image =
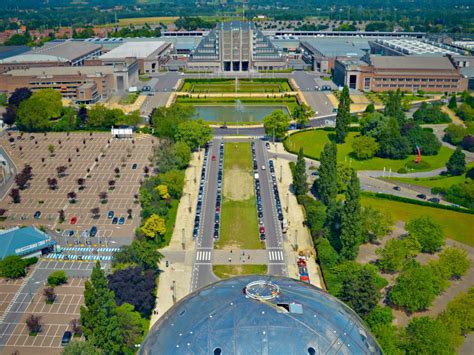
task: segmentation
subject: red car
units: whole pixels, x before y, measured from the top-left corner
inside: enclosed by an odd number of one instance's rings
[[[73,216],[70,221],[70,225],[71,223],[73,225],[77,223],[77,217],[75,216]]]
[[[264,226],[260,226],[259,228],[259,232],[260,234],[264,234],[265,233],[265,229]]]
[[[216,156],[214,154],[212,157],[212,161],[215,161],[216,160]]]

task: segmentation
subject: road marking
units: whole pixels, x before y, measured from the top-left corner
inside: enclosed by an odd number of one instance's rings
[[[269,260],[272,261],[284,261],[284,256],[282,251],[280,250],[275,250],[277,251],[270,250],[269,253]]]
[[[199,261],[210,261],[211,259],[212,252],[210,251],[199,251],[198,249],[197,253],[197,257],[196,260]]]

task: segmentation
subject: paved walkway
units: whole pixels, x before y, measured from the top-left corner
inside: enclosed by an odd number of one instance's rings
[[[457,148],[457,147],[449,143],[450,142],[443,141],[444,134],[444,130],[446,129],[448,125],[446,124],[436,124],[432,125],[422,125],[422,127],[424,127],[431,128],[442,144],[442,145],[454,150]],[[464,150],[463,151],[466,156],[466,162],[470,162],[474,161],[474,153]]]

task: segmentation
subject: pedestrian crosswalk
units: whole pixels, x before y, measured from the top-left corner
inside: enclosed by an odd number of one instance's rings
[[[108,255],[76,255],[72,254],[68,255],[56,253],[50,253],[52,254],[48,254],[47,258],[55,260],[69,260],[73,261],[77,260],[90,261],[108,261],[112,260],[112,256]]]
[[[210,262],[211,260],[212,252],[209,250],[198,250],[197,253],[196,257],[196,261],[201,262]]]
[[[66,247],[62,248],[63,251],[82,252],[92,252],[93,250],[93,248],[89,247]],[[99,252],[107,252],[111,253],[116,252],[120,250],[120,248],[97,248],[96,250]]]
[[[284,262],[284,255],[282,250],[270,250],[268,253],[269,261],[272,262]]]

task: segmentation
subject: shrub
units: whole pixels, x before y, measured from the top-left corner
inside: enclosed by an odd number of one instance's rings
[[[56,286],[67,283],[68,278],[67,277],[66,273],[62,270],[58,270],[51,273],[48,277],[48,284],[52,286]]]
[[[6,278],[15,279],[26,276],[26,267],[28,263],[20,257],[15,255],[11,255],[6,257],[0,261],[0,276]]]
[[[438,251],[444,243],[445,236],[444,235],[443,227],[428,216],[422,216],[415,219],[410,220],[406,225],[406,229],[411,235],[417,239],[421,246],[421,250],[424,252],[431,253]]]

